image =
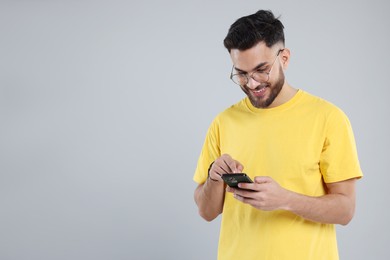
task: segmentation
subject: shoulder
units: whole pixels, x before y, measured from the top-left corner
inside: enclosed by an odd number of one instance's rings
[[[248,109],[246,105],[245,98],[225,109],[215,116],[211,123],[209,127],[209,132],[220,132],[221,129],[225,129],[237,124],[238,123],[243,122],[243,120],[246,120],[247,116],[245,115],[251,114],[250,110]]]
[[[336,109],[338,109],[338,107],[329,101],[326,100],[322,98],[309,93],[305,91],[301,91],[303,92],[302,97],[303,95],[303,102],[310,105],[315,107],[319,109],[322,109],[328,111]]]
[[[304,105],[310,108],[316,112],[317,113],[321,113],[327,116],[337,115],[340,116],[346,116],[344,112],[336,105],[329,101],[317,96],[311,94],[307,92],[303,91],[303,98],[302,105]]]
[[[250,110],[248,108],[246,104],[245,98],[243,98],[243,99],[227,108],[218,114],[215,118],[215,120],[221,122],[221,121],[230,120],[237,117],[241,117],[247,114],[250,114]]]
[[[350,122],[348,117],[343,110],[336,105],[331,102],[317,96],[304,92],[304,103],[307,107],[311,109],[311,111],[317,118],[321,118],[322,122],[323,122],[326,129],[332,128],[337,129],[341,127],[345,126],[349,128],[350,126]]]

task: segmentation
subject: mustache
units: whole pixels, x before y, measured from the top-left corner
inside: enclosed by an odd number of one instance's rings
[[[265,87],[269,87],[270,85],[270,83],[263,83],[259,84],[256,88],[252,89],[250,89],[247,85],[243,86],[248,90],[257,91]]]

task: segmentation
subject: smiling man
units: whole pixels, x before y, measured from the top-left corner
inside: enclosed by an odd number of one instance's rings
[[[254,14],[240,18],[231,26],[224,42],[233,62],[230,79],[242,89],[246,97],[217,116],[209,128],[193,179],[198,183],[194,196],[201,216],[208,221],[215,219],[218,215],[222,214],[218,259],[270,259],[329,260],[338,259],[335,224],[347,225],[354,215],[355,205],[355,183],[362,175],[358,160],[353,133],[348,119],[342,111],[331,103],[289,85],[285,79],[284,72],[288,66],[290,58],[290,50],[286,48],[282,23],[269,11],[261,10]],[[221,177],[223,174],[240,173],[244,171],[254,183],[240,183],[238,188],[227,187]]]

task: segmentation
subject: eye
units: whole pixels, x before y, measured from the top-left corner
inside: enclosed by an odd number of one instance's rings
[[[235,76],[240,77],[246,77],[246,73],[242,72],[239,72],[235,74]]]
[[[254,72],[259,73],[263,73],[267,71],[264,69],[258,69]]]

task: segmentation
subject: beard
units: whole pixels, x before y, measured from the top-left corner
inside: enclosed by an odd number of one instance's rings
[[[279,71],[280,71],[278,79],[273,83],[263,83],[258,86],[257,86],[255,90],[258,90],[264,87],[271,91],[268,97],[267,96],[263,97],[258,97],[254,96],[247,86],[240,86],[243,91],[248,97],[253,106],[257,108],[266,108],[270,106],[274,101],[279,94],[283,87],[285,81],[285,77],[282,68],[280,67]]]

